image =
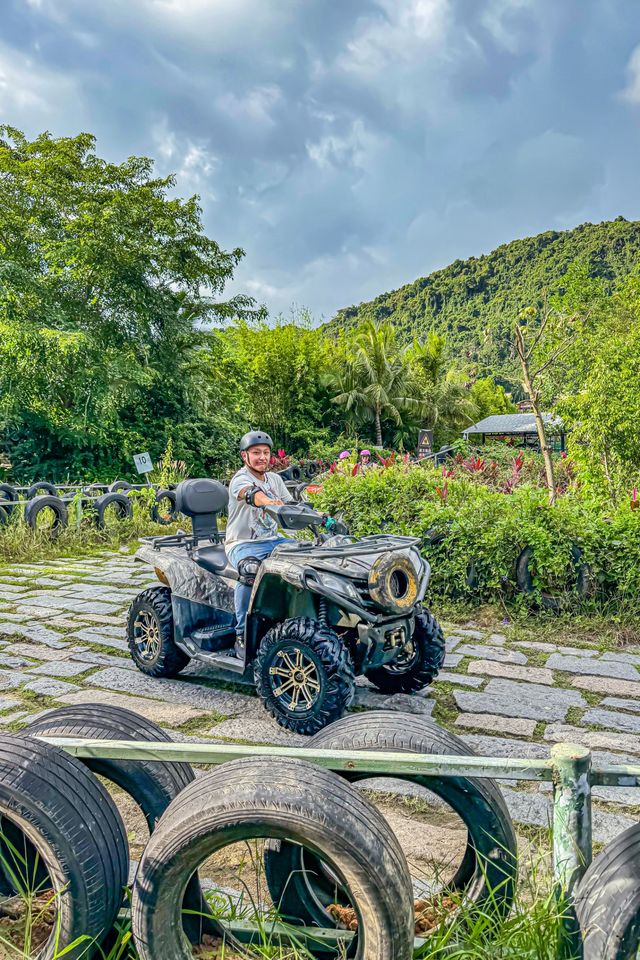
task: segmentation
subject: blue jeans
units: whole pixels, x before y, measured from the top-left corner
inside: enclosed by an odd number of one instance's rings
[[[237,570],[240,561],[249,557],[255,558],[262,561],[269,556],[278,545],[290,541],[285,537],[276,537],[271,539],[246,542],[233,547],[228,556],[229,563]],[[247,584],[236,583],[235,590],[236,634],[244,637],[247,612],[253,588]]]

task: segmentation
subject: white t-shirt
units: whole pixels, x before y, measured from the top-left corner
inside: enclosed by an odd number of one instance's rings
[[[278,474],[267,472],[263,481],[258,480],[254,474],[245,466],[236,473],[230,482],[229,491],[228,519],[225,538],[225,549],[228,555],[231,549],[241,543],[276,538],[278,534],[278,526],[276,520],[267,514],[263,508],[253,507],[244,500],[238,500],[238,493],[247,487],[256,486],[271,499],[279,499],[285,502],[292,502],[293,498],[288,491],[284,482]]]

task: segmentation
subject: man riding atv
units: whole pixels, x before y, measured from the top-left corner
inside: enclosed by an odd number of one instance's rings
[[[252,431],[245,434],[240,441],[240,454],[244,465],[233,477],[229,486],[228,520],[226,529],[225,548],[230,564],[237,570],[240,562],[249,557],[262,561],[271,554],[276,547],[288,539],[278,535],[277,521],[265,511],[263,507],[280,505],[294,501],[279,474],[268,472],[274,442],[266,432]],[[242,656],[244,652],[245,623],[253,586],[239,581],[235,588],[236,638],[235,651],[237,656]]]
[[[310,735],[342,716],[355,696],[356,676],[363,675],[383,693],[416,693],[436,677],[446,654],[442,629],[424,604],[431,568],[420,554],[420,539],[382,533],[355,539],[340,520],[315,510],[312,504],[292,502],[281,478],[267,471],[272,445],[269,436],[256,431],[242,439],[244,467],[232,478],[231,491],[218,481],[204,477],[185,480],[176,487],[176,509],[191,520],[191,532],[180,531],[163,537],[142,538],[136,558],[154,569],[160,585],[146,588],[131,603],[127,628],[129,651],[138,668],[149,677],[176,677],[191,660],[240,675],[255,684],[256,692],[277,722],[295,733]],[[217,517],[228,508],[226,536],[218,528]],[[278,530],[306,534],[298,538],[280,536]]]

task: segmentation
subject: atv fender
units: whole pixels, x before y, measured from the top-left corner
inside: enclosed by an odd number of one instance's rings
[[[208,606],[231,613],[234,613],[234,583],[226,578],[208,572],[199,567],[183,547],[174,547],[158,550],[151,545],[144,543],[136,552],[135,559],[152,567],[161,583],[170,587],[173,597]]]

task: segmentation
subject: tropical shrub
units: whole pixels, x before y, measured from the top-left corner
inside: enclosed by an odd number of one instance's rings
[[[577,486],[568,489],[552,507],[543,488],[525,480],[506,492],[497,485],[477,480],[481,470],[465,469],[460,463],[454,476],[445,475],[451,471],[401,464],[353,478],[337,474],[325,478],[320,492],[313,497],[317,507],[330,513],[341,513],[354,536],[383,532],[420,537],[423,553],[432,562],[432,591],[439,595],[457,598],[508,601],[517,597],[516,564],[526,546],[532,548],[529,569],[533,588],[528,600],[534,604],[547,594],[564,596],[575,585],[578,566],[586,565],[595,598],[615,595],[621,607],[640,604],[640,511],[631,509],[628,501],[606,513]]]

